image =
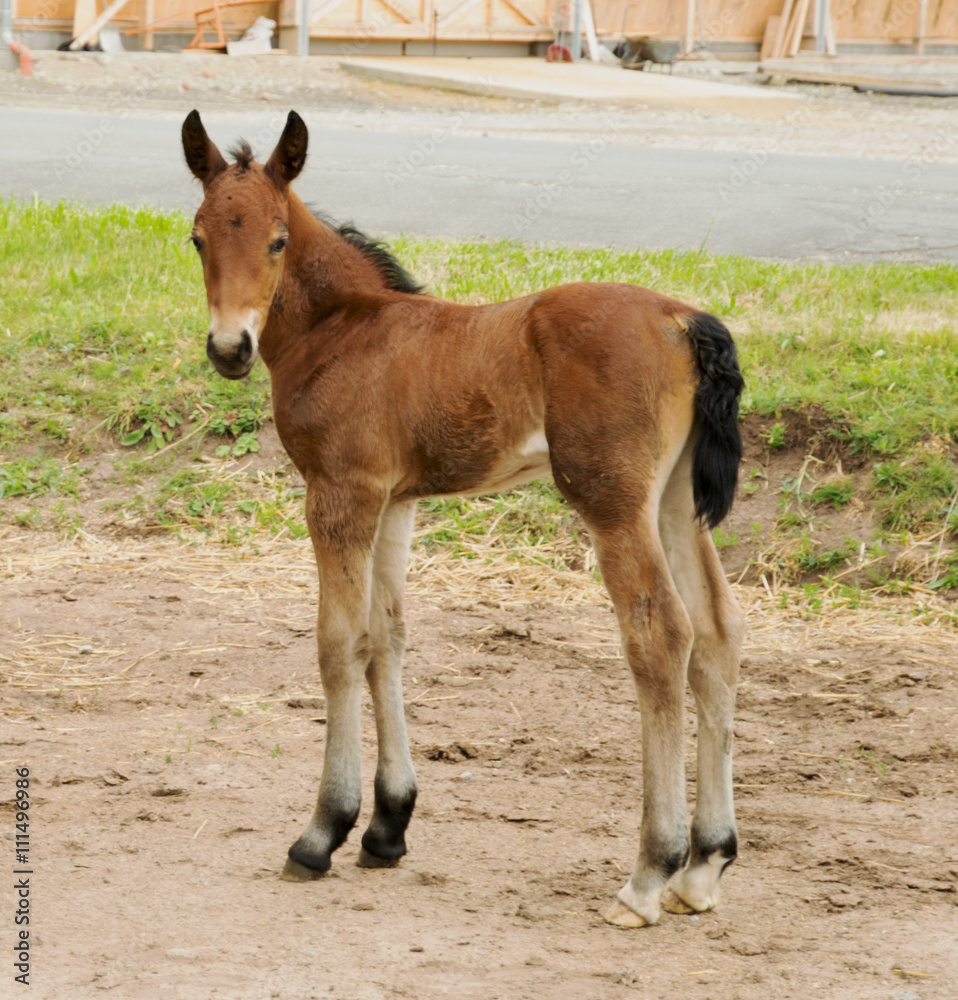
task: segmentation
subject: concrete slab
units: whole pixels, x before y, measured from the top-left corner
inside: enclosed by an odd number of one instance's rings
[[[574,101],[624,102],[662,107],[730,112],[766,118],[777,117],[796,106],[801,97],[755,86],[731,84],[664,74],[629,71],[616,67],[585,63],[547,63],[544,59],[490,58],[462,59],[457,58],[365,57],[341,60],[341,67],[351,73],[368,78],[412,85],[454,90],[478,95],[553,102]]]

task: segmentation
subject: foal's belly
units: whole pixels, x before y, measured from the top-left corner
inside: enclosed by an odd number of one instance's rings
[[[418,473],[402,480],[393,495],[400,497],[474,496],[482,494],[502,492],[514,487],[551,474],[549,447],[542,427],[533,427],[524,437],[504,447],[490,448],[487,443],[472,447],[467,443],[456,442],[460,446],[431,452],[426,462],[420,462]]]
[[[475,495],[480,493],[501,492],[536,479],[551,475],[551,466],[549,448],[543,429],[537,428],[514,447],[502,453],[498,461],[480,485],[467,491],[465,495]]]

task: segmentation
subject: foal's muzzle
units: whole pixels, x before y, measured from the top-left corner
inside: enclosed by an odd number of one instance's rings
[[[244,330],[235,343],[228,349],[224,351],[217,348],[212,333],[208,335],[206,352],[208,357],[216,369],[223,377],[234,380],[245,377],[251,369],[255,360],[255,351],[254,342],[249,332]]]

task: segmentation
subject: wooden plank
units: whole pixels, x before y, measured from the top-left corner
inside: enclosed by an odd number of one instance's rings
[[[791,33],[787,53],[790,56],[794,56],[798,52],[804,33],[808,10],[810,0],[798,0],[793,16],[794,27]]]
[[[450,10],[439,16],[437,23],[437,27],[440,32],[450,24],[466,14],[473,8],[483,0],[463,0]]]
[[[770,55],[771,58],[779,59],[784,55],[787,42],[786,36],[789,25],[793,7],[794,0],[785,0],[778,26],[778,31],[773,49]]]
[[[544,26],[544,22],[538,21],[535,16],[518,0],[503,0],[503,3],[512,10],[527,23],[532,26]],[[494,23],[494,17],[491,22]]]
[[[326,0],[318,6],[310,8],[309,23],[314,24],[340,6],[346,0]]]
[[[78,38],[91,24],[95,22],[97,17],[96,0],[75,0],[73,16],[73,28],[72,38]]]
[[[825,45],[826,55],[831,56],[837,56],[837,49],[835,37],[835,32],[830,10],[826,13],[825,34]]]
[[[928,89],[937,89],[944,86],[943,82],[932,77],[917,79],[913,76],[876,75],[836,72],[822,72],[803,69],[800,61],[787,60],[763,62],[763,70],[799,82],[833,85],[872,87],[890,87],[913,88],[917,91]]]
[[[115,13],[127,4],[130,0],[114,0],[81,34],[74,38],[69,47],[70,51],[78,49],[91,40],[95,38],[100,29],[113,17]]]
[[[781,16],[779,15],[773,15],[769,17],[762,42],[760,57],[760,62],[773,57],[774,48],[777,41]]]
[[[155,16],[155,0],[145,0],[142,24],[143,30],[143,46],[145,50],[150,51],[154,50],[154,36],[152,26]]]
[[[590,0],[582,0],[583,26],[586,39],[586,46],[589,56],[590,61],[595,62],[600,62],[599,47],[594,24]]]

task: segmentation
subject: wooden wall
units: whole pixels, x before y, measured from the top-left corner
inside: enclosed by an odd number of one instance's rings
[[[311,37],[324,38],[385,39],[539,40],[551,38],[556,21],[571,20],[571,0],[311,0]],[[919,0],[832,0],[832,14],[838,41],[906,42],[916,36]],[[624,32],[681,39],[685,30],[686,0],[591,0],[599,34],[617,36]],[[760,43],[768,17],[781,11],[783,0],[698,0],[702,25],[696,25],[695,37],[707,41]],[[210,6],[211,0],[131,0],[113,23],[122,29],[143,25],[149,6],[155,21],[179,15],[156,33],[190,31],[194,25],[193,12]],[[51,28],[68,31],[72,25],[74,0],[13,0],[16,30]],[[296,0],[264,0],[264,4],[224,10],[224,21],[235,35],[262,13],[272,17],[285,28],[297,24]],[[927,0],[926,39],[958,41],[958,0]]]
[[[837,40],[891,42],[912,39],[918,30],[919,0],[831,0],[832,17]],[[615,34],[621,34],[623,22],[627,33],[657,35],[669,38],[682,38],[685,30],[686,0],[593,0],[596,23]],[[760,42],[769,16],[781,13],[784,0],[698,0],[702,23],[695,26],[695,38],[716,41]],[[926,19],[926,39],[958,40],[958,0],[928,0]]]
[[[157,36],[165,31],[179,34],[195,32],[194,12],[211,6],[211,0],[130,0],[109,23],[122,31],[146,25],[148,11],[152,8],[150,22],[173,18],[170,22],[156,31]],[[14,29],[18,31],[47,28],[64,31],[72,30],[74,11],[74,0],[13,0]],[[279,0],[265,0],[261,3],[224,10],[224,23],[233,37],[237,36],[259,16],[267,16],[277,20]],[[97,12],[105,8],[104,0],[97,0]],[[128,47],[136,47],[128,42]]]

